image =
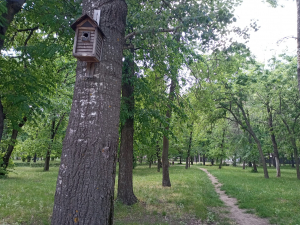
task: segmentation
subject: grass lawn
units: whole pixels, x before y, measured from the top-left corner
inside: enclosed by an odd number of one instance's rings
[[[227,221],[219,217],[217,211],[223,206],[205,173],[194,167],[187,170],[182,166],[171,166],[170,169],[171,188],[162,188],[161,184],[162,174],[156,172],[156,168],[149,169],[146,165],[139,165],[134,171],[134,191],[140,202],[130,207],[124,206],[117,202],[115,205],[115,224],[119,225],[128,224],[189,224],[200,219],[209,222],[218,222],[218,224],[229,224]],[[58,168],[52,167],[49,172],[43,172],[42,168],[22,167],[15,167],[15,173],[10,173],[9,177],[5,179],[0,179],[0,224],[34,224],[38,225],[45,224],[49,224],[52,211],[57,174],[58,174]]]
[[[272,224],[285,225],[300,225],[300,182],[296,176],[296,171],[287,166],[285,167],[281,167],[281,178],[276,178],[276,169],[268,167],[269,175],[270,179],[264,179],[263,168],[259,166],[258,173],[251,173],[251,167],[244,170],[240,167],[236,167],[228,166],[224,167],[220,170],[217,166],[204,166],[208,171],[218,178],[218,179],[223,185],[221,189],[225,191],[227,195],[237,198],[239,203],[239,207],[247,209],[250,213],[255,213],[261,217],[269,217]]]

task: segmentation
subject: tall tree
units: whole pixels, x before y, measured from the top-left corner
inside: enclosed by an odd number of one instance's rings
[[[137,202],[137,199],[133,192],[132,169],[133,171],[133,148],[134,140],[133,142],[134,134],[134,79],[135,73],[134,66],[134,51],[135,50],[131,49],[130,54],[126,56],[123,64],[122,89],[122,103],[123,107],[127,113],[125,121],[121,121],[121,139],[120,148],[119,165],[118,184],[118,188],[117,199],[123,203],[127,205],[131,205]]]
[[[95,74],[92,79],[86,79],[86,72],[87,63],[78,60],[77,66],[76,79],[73,101],[69,122],[66,135],[63,145],[61,161],[57,182],[52,220],[52,224],[58,225],[79,223],[82,224],[113,224],[115,172],[116,172],[116,159],[119,135],[118,133],[120,109],[120,105],[123,47],[124,41],[125,25],[127,13],[127,6],[124,0],[109,1],[103,0],[84,0],[82,4],[83,14],[87,14],[93,17],[94,8],[101,10],[100,26],[106,37],[103,44],[102,54],[102,58],[100,62],[95,64]]]

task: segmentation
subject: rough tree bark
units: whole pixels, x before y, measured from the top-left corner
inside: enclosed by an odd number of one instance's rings
[[[134,77],[135,73],[134,68],[134,63],[133,56],[134,52],[132,48],[131,55],[126,57],[123,65],[122,88],[122,94],[123,102],[126,107],[128,114],[127,118],[125,122],[121,128],[121,135],[120,154],[119,165],[118,188],[117,199],[124,204],[128,205],[132,205],[137,202],[137,199],[133,192],[132,170],[133,170],[133,160],[134,126]]]
[[[163,138],[163,143],[162,162],[163,175],[162,182],[162,186],[166,187],[170,187],[171,185],[170,179],[169,176],[169,162],[168,158],[169,142],[168,138],[165,135]],[[168,120],[170,120],[172,113],[171,101],[172,102],[173,102],[175,95],[176,82],[174,78],[172,78],[171,81],[169,96],[169,102],[167,106],[168,110],[167,108],[166,116]],[[169,131],[169,126],[168,124],[165,128],[165,130]]]
[[[271,138],[272,142],[274,155],[276,164],[276,168],[277,172],[276,177],[281,177],[280,167],[279,160],[279,156],[277,144],[274,132],[273,125],[273,117],[271,109],[269,103],[267,103],[266,106],[267,106],[268,118],[268,122],[270,133]]]
[[[52,225],[73,224],[87,224],[100,225],[113,224],[113,209],[116,162],[119,134],[118,134],[120,110],[121,80],[122,74],[122,53],[124,42],[124,35],[127,12],[127,6],[124,0],[116,0],[112,1],[102,0],[84,0],[82,4],[83,8],[83,14],[89,14],[92,18],[94,9],[101,9],[101,14],[100,25],[102,30],[106,37],[103,45],[101,62],[95,64],[95,71],[93,77],[86,77],[87,63],[78,60],[77,65],[75,89],[68,127],[63,144],[61,163],[58,175],[52,219]]]
[[[27,119],[28,118],[24,117],[21,123],[18,124],[19,129],[13,129],[11,139],[11,144],[9,144],[7,151],[6,151],[4,156],[3,157],[3,165],[0,165],[2,167],[5,169],[6,169],[9,163],[9,160],[14,149],[15,144],[19,130],[20,129],[23,127],[27,120]]]

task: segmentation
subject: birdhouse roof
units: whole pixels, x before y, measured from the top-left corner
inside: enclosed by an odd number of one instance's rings
[[[87,19],[92,23],[90,23],[93,27],[98,29],[104,39],[105,36],[103,32],[95,20],[90,17],[89,15],[85,14],[84,15],[77,19],[71,26],[71,27],[75,32],[77,27],[77,26],[85,20]]]

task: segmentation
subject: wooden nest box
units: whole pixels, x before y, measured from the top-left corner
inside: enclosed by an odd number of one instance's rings
[[[98,25],[97,22],[86,14],[77,19],[77,21],[72,24],[71,27],[75,32],[74,44],[73,49],[73,56],[82,61],[91,62],[100,62],[102,53],[103,41],[105,37],[101,29]]]

